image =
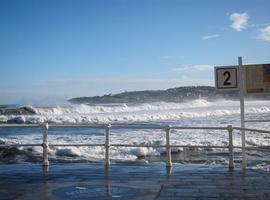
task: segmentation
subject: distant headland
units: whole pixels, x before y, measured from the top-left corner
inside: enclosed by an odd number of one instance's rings
[[[67,100],[72,103],[96,104],[105,103],[133,103],[156,102],[161,101],[168,102],[182,102],[188,100],[192,100],[200,98],[204,98],[211,101],[211,100],[224,99],[224,98],[229,99],[238,99],[238,91],[228,91],[224,92],[218,91],[213,87],[209,86],[188,86],[186,87],[182,87],[172,88],[164,90],[156,90],[134,91],[126,92],[115,94],[108,94],[103,96],[83,97],[78,97]]]

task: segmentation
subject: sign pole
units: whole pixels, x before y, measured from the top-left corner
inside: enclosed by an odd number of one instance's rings
[[[245,81],[245,74],[244,67],[242,61],[242,57],[238,57],[239,76],[239,85],[240,89],[239,91],[240,99],[240,103],[241,121],[241,129],[242,127],[241,133],[242,139],[241,137],[242,143],[242,168],[245,169],[246,169],[247,165],[246,154],[246,141],[245,130],[243,130],[245,127],[245,109],[244,98],[245,90],[244,92],[245,85],[244,87]]]

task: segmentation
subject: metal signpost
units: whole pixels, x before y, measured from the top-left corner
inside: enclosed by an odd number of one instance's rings
[[[240,101],[241,124],[241,128],[242,128],[241,132],[242,150],[242,168],[245,169],[247,165],[246,158],[246,142],[245,129],[244,131],[245,125],[245,106],[244,102],[245,90],[245,69],[242,63],[242,57],[238,57],[238,66],[233,66],[215,67],[215,77],[216,89],[225,91],[232,90],[237,90],[239,91]]]
[[[239,90],[240,102],[241,121],[241,125],[242,131],[241,129],[242,143],[242,166],[245,170],[246,166],[246,153],[245,146],[246,142],[245,137],[245,132],[243,129],[245,128],[245,124],[244,93],[244,71],[242,63],[242,57],[238,57],[238,66],[231,66],[215,67],[215,85],[217,90],[227,91],[230,90]]]
[[[245,169],[247,165],[246,150],[245,122],[245,105],[244,98],[246,94],[263,93],[270,93],[270,64],[243,65],[242,61],[242,57],[238,57],[238,66],[231,66],[215,67],[215,81],[216,89],[224,91],[233,90],[239,90],[240,102],[241,121],[242,151],[242,167]]]
[[[245,71],[244,67],[242,63],[242,57],[238,57],[238,67],[239,81],[238,79],[239,87],[240,104],[241,122],[241,128],[242,128],[241,132],[242,150],[242,168],[245,169],[246,169],[247,165],[246,150],[246,137],[244,127],[245,129],[245,105],[244,101],[245,91]]]
[[[245,128],[244,97],[244,71],[242,63],[242,57],[238,57],[238,66],[229,66],[215,67],[215,85],[217,90],[225,91],[232,90],[239,90],[240,101],[241,119],[241,128]],[[243,164],[242,162],[244,169],[246,165],[245,140],[245,132],[241,130],[242,140],[242,144],[243,150],[242,148]]]

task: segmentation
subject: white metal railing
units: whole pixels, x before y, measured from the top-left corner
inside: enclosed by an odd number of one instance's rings
[[[171,168],[172,164],[171,153],[171,148],[187,147],[202,148],[227,148],[229,151],[229,168],[234,168],[234,149],[238,148],[243,150],[250,149],[255,149],[267,147],[269,148],[270,146],[253,147],[239,146],[233,146],[233,130],[238,130],[251,131],[253,132],[270,134],[270,131],[254,129],[247,128],[233,127],[229,125],[225,127],[205,127],[177,126],[173,126],[165,125],[167,126],[155,125],[115,125],[107,124],[103,125],[71,124],[64,124],[60,125],[56,124],[49,125],[50,124],[46,123],[42,124],[0,124],[0,128],[43,128],[43,140],[42,144],[1,144],[0,147],[9,147],[32,146],[41,146],[43,149],[43,166],[49,166],[48,149],[50,147],[73,146],[105,146],[105,158],[104,165],[109,167],[110,163],[110,158],[109,153],[110,147],[139,147],[166,148],[166,166]],[[98,128],[105,129],[105,140],[104,144],[90,144],[86,143],[76,144],[48,144],[48,133],[49,127],[52,128]],[[174,129],[175,130],[188,130],[186,129],[195,130],[228,130],[228,139],[229,143],[227,146],[207,145],[174,145],[170,144],[170,131]],[[130,144],[110,144],[110,129],[154,129],[165,130],[166,136],[166,145]],[[245,140],[242,145],[246,143]],[[244,169],[245,165],[242,165]],[[243,164],[243,159],[241,163]]]
[[[258,120],[254,120],[251,119],[243,121],[246,122],[250,122],[248,123],[257,122],[270,122],[270,119]]]

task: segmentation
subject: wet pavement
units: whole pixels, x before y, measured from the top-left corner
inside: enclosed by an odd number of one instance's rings
[[[229,170],[228,167],[219,165],[192,165],[174,164],[172,168],[166,168],[164,163],[138,164],[131,164],[127,163],[119,164],[113,164],[109,167],[104,167],[102,163],[79,163],[67,164],[51,164],[49,168],[44,168],[38,164],[4,164],[0,165],[0,199],[55,199],[59,200],[80,199],[135,199],[141,200],[148,199],[218,199],[270,199],[270,172],[248,169],[244,172],[239,166],[233,170]]]

